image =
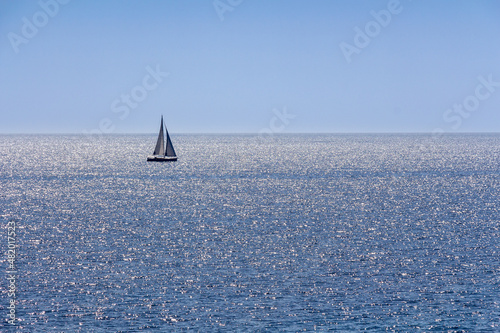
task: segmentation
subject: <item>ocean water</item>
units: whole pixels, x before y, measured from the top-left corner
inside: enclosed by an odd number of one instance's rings
[[[115,135],[98,138],[74,135],[0,135],[0,204],[2,277],[7,275],[7,223],[16,222],[16,327],[8,324],[8,280],[1,278],[0,331],[39,332],[112,332],[167,331],[220,332],[381,331],[500,332],[500,135],[486,134],[445,135],[437,138],[414,134],[353,135],[286,135],[264,138],[248,135],[172,135],[172,140],[180,160],[174,163],[146,163],[156,141],[155,135]]]

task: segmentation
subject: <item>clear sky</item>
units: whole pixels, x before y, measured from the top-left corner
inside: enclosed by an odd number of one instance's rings
[[[262,131],[283,132],[430,132],[437,128],[445,132],[500,132],[500,1],[420,0],[285,0],[153,0],[131,1],[65,0],[17,1],[0,0],[0,133],[81,133],[85,131],[100,131],[112,133],[155,133],[162,113],[169,129],[172,133],[258,133]]]

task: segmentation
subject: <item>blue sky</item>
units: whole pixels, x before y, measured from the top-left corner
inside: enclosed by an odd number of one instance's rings
[[[278,1],[262,0],[93,1],[73,0],[10,1],[0,0],[0,133],[72,133],[95,132],[118,133],[155,133],[162,113],[171,132],[184,133],[335,132],[430,132],[438,128],[444,132],[499,132],[500,126],[500,1],[418,0],[363,1],[353,0]]]

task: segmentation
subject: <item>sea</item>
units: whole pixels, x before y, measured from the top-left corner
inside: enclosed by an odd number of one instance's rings
[[[388,331],[397,332],[500,332],[500,134],[331,134],[233,135],[171,134],[179,160],[168,163],[145,162],[155,146],[156,135],[0,135],[0,231],[1,265],[0,332],[326,332]]]

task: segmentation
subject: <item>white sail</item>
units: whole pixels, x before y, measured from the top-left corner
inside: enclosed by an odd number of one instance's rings
[[[153,155],[158,155],[165,156],[165,149],[163,127],[163,115],[161,118],[161,124],[157,142]]]

